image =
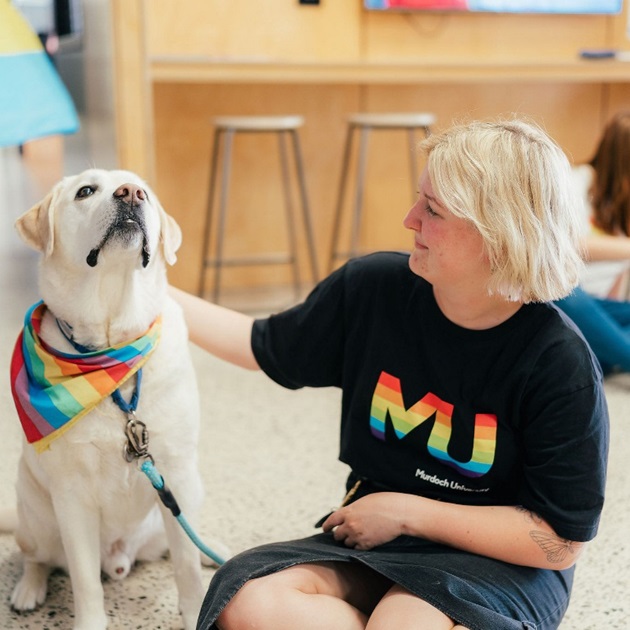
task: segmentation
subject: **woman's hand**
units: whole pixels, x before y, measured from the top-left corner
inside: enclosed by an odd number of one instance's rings
[[[406,495],[400,493],[380,492],[367,495],[344,507],[340,508],[331,514],[322,525],[324,533],[332,531],[335,539],[349,547],[364,550],[368,550],[392,540],[401,535],[406,511]]]

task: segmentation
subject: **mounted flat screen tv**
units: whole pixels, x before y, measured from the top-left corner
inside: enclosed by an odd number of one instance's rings
[[[451,11],[474,12],[516,13],[563,14],[615,14],[621,11],[623,0],[363,0],[365,8],[371,10],[396,11]]]

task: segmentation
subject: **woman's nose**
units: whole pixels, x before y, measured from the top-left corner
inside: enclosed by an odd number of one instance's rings
[[[415,230],[419,230],[421,226],[421,222],[417,216],[417,213],[413,211],[416,210],[417,204],[414,204],[409,210],[403,220],[403,225],[406,229]]]

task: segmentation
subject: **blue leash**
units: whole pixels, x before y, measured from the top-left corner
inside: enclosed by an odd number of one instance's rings
[[[123,456],[128,463],[138,459],[144,459],[139,469],[144,472],[157,492],[162,503],[168,508],[197,548],[219,566],[224,564],[225,560],[206,545],[202,541],[185,518],[181,511],[173,494],[167,487],[163,478],[158,472],[154,465],[152,456],[148,453],[148,431],[146,425],[135,418],[135,411],[137,407],[142,379],[142,367],[136,373],[136,384],[129,404],[124,400],[118,389],[113,392],[112,399],[127,416],[128,421],[126,427],[127,442],[124,447]],[[78,343],[72,338],[72,328],[65,322],[56,320],[61,332],[77,351],[84,354],[93,350]]]
[[[157,492],[162,503],[168,508],[197,548],[219,566],[224,564],[225,560],[204,544],[183,515],[173,494],[166,485],[163,477],[158,472],[148,451],[148,431],[145,424],[136,419],[135,414],[139,396],[142,368],[137,373],[136,386],[130,402],[126,403],[117,389],[112,395],[113,399],[123,412],[127,414],[128,421],[126,426],[127,442],[124,448],[124,457],[129,462],[135,459],[143,459],[140,469],[146,475]]]
[[[193,542],[202,552],[220,566],[224,564],[225,560],[202,542],[185,518],[180,509],[175,498],[165,484],[163,478],[158,472],[150,458],[145,458],[140,467],[140,468],[147,476],[156,490],[163,504],[169,509]]]
[[[117,389],[112,395],[112,397],[121,410],[127,414],[128,421],[126,426],[127,442],[124,448],[124,458],[130,462],[136,459],[143,459],[140,469],[146,475],[157,492],[162,503],[168,508],[197,548],[219,566],[224,564],[225,560],[208,547],[199,537],[190,525],[182,513],[174,496],[165,483],[163,476],[159,474],[148,451],[148,431],[145,424],[137,420],[135,416],[135,411],[139,397],[142,368],[137,373],[136,385],[130,403],[126,403]]]

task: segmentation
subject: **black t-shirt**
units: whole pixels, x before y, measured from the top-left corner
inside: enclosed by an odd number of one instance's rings
[[[527,304],[501,325],[485,330],[468,330],[453,323],[442,314],[434,298],[431,285],[409,270],[407,254],[381,253],[352,260],[318,285],[303,304],[253,324],[252,347],[260,367],[274,380],[287,388],[336,386],[343,389],[340,458],[358,475],[394,490],[461,504],[492,505],[521,505],[547,519],[559,536],[576,541],[590,540],[595,535],[603,502],[608,441],[608,416],[599,367],[586,342],[570,321],[551,304]]]

